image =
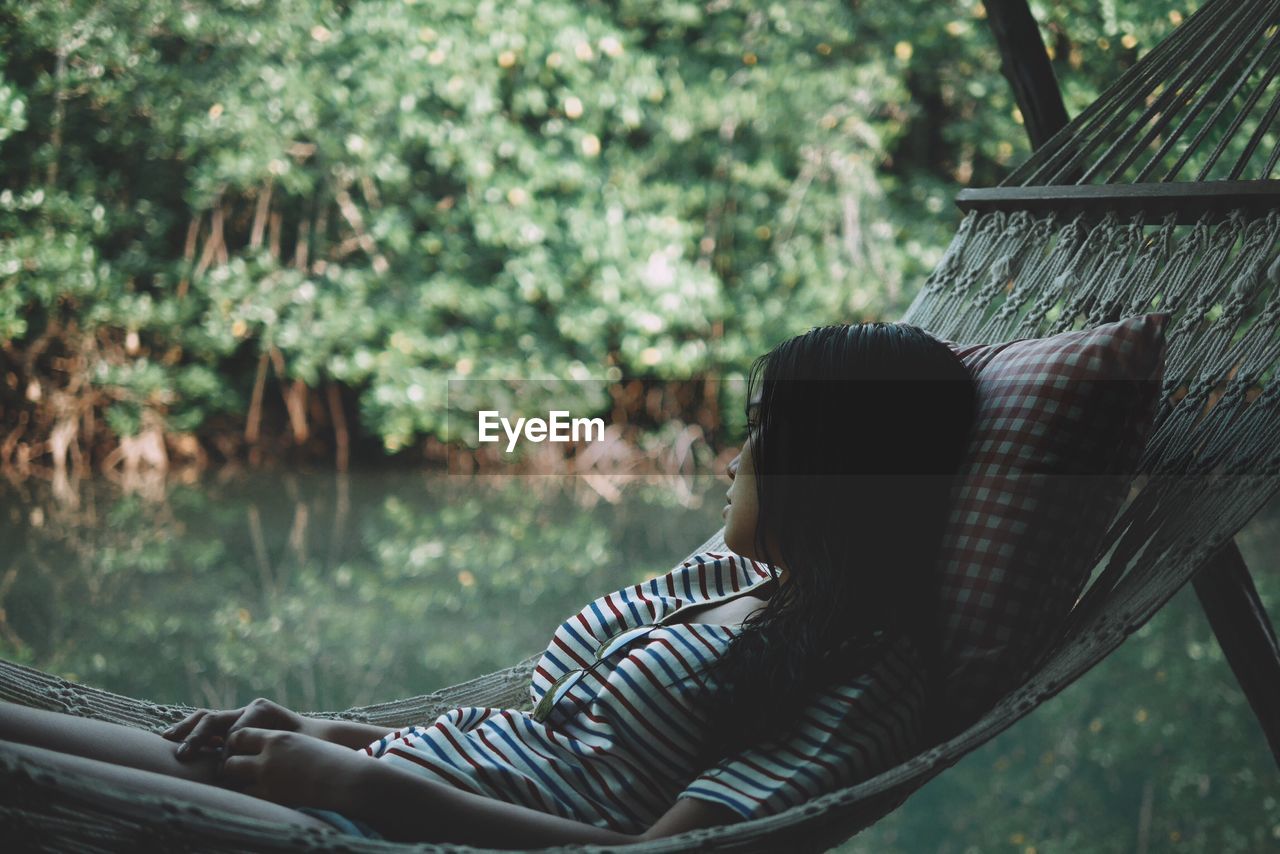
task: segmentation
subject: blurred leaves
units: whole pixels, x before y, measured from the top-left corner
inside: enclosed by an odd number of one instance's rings
[[[694,379],[736,372],[781,338],[824,322],[897,316],[940,254],[957,219],[949,198],[961,184],[995,182],[1027,151],[978,3],[738,3],[445,0],[427,2],[36,0],[0,12],[0,335],[13,368],[1,390],[7,422],[32,409],[36,429],[52,429],[51,398],[23,400],[29,382],[64,389],[119,436],[139,419],[121,414],[119,400],[152,411],[165,430],[212,436],[244,430],[218,414],[251,412],[260,356],[281,360],[270,384],[337,382],[354,391],[360,429],[394,452],[430,436],[445,439],[444,384],[450,376],[510,379],[588,375]],[[1165,2],[1073,0],[1035,6],[1073,113],[1175,24]],[[53,363],[60,353],[81,357],[70,367]]]

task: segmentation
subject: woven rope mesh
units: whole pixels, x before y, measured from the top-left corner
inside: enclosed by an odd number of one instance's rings
[[[1175,217],[1051,215],[999,211],[967,215],[948,251],[902,319],[956,342],[990,342],[1045,335],[1157,310],[1173,312],[1163,399],[1130,499],[1114,519],[1098,552],[1094,578],[1060,636],[1025,683],[964,732],[876,778],[774,816],[649,843],[645,850],[793,850],[820,849],[838,843],[894,807],[907,795],[1087,671],[1151,616],[1268,500],[1280,483],[1280,263],[1277,259],[1280,210],[1178,224]],[[1085,181],[1205,180],[1220,176],[1258,178],[1269,176],[1280,151],[1270,130],[1280,99],[1271,95],[1280,57],[1275,27],[1280,0],[1216,0],[1202,8],[1004,183],[1014,185]],[[0,751],[0,827],[42,839],[59,850],[101,851],[160,842],[169,850],[282,851],[308,847],[370,852],[408,846],[290,830],[125,793],[45,769]],[[153,729],[182,717],[185,708],[156,705],[73,684],[37,671],[0,661],[0,699]],[[522,707],[532,659],[441,692],[338,713],[342,717],[391,725],[428,718],[453,705]],[[693,552],[723,544],[718,535]]]
[[[1258,180],[1269,178],[1280,159],[1280,145],[1273,126],[1280,109],[1280,95],[1272,84],[1280,68],[1280,3],[1275,0],[1229,0],[1207,3],[1100,96],[1095,102],[1001,183],[1000,187],[1093,184]]]

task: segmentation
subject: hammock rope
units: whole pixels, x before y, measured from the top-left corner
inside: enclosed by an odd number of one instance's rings
[[[1188,222],[1176,213],[970,209],[946,253],[902,319],[957,342],[1010,340],[1090,327],[1153,310],[1172,311],[1162,401],[1129,498],[1116,514],[1095,557],[1093,578],[1057,636],[1017,688],[961,733],[872,779],[776,815],[647,843],[645,851],[820,849],[839,843],[889,811],[922,785],[1086,673],[1146,621],[1241,529],[1280,486],[1280,195],[1238,207],[1205,212]],[[1280,108],[1280,93],[1263,99],[1280,68],[1279,0],[1211,0],[1000,185],[1034,191],[1038,182],[1080,183],[1104,173],[1114,182],[1148,151],[1153,155],[1132,176],[1146,178],[1187,138],[1165,180],[1197,161],[1197,181],[1219,167],[1224,154],[1247,133],[1229,173],[1242,175]],[[176,848],[212,851],[401,850],[404,846],[273,826],[172,801],[122,793],[0,751],[0,826],[39,835],[64,850],[113,851],[133,840],[163,840]],[[0,699],[156,730],[183,717],[188,707],[147,703],[78,684],[16,664],[0,662]],[[435,693],[327,715],[389,726],[429,719],[458,704],[525,709],[533,659]],[[1231,114],[1230,132],[1206,155],[1198,149],[1214,135],[1195,124],[1201,114],[1214,121]],[[1258,174],[1268,177],[1280,152],[1278,143]],[[719,533],[692,553],[724,546]],[[417,846],[416,850],[461,850],[450,846]],[[1227,68],[1239,76],[1229,87]]]
[[[1214,1],[1202,7],[1108,88],[1074,120],[1057,133],[1000,183],[1001,187],[1086,185],[1105,175],[1102,184],[1136,184],[1148,181],[1162,163],[1170,162],[1160,182],[1267,180],[1280,157],[1280,142],[1275,143],[1261,167],[1254,158],[1280,107],[1280,94],[1270,86],[1280,67],[1280,46],[1275,29],[1280,13],[1279,0]],[[1221,159],[1233,143],[1241,149],[1230,163]],[[1218,133],[1213,149],[1206,154],[1202,146]],[[1151,156],[1139,169],[1132,168],[1145,153]],[[1186,168],[1195,160],[1201,160],[1194,173]],[[1167,158],[1180,147],[1181,151],[1171,163]],[[1224,128],[1223,116],[1232,119]]]

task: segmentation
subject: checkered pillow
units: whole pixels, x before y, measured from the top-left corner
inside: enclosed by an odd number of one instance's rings
[[[1123,500],[1152,425],[1165,359],[1164,329],[1168,313],[1139,316],[1087,330],[997,344],[963,345],[947,342],[968,367],[977,384],[976,420],[940,551],[942,644],[949,714],[961,725],[981,713],[1021,678],[1023,670],[1075,603],[1093,566],[1104,530]]]

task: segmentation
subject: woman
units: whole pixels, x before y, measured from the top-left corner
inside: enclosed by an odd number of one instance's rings
[[[706,553],[657,578],[601,597],[561,625],[531,678],[532,711],[457,708],[426,724],[398,729],[305,717],[263,699],[229,712],[198,711],[159,736],[128,727],[0,705],[0,738],[12,750],[148,793],[168,795],[270,821],[402,839],[529,847],[566,843],[628,843],[768,814],[891,767],[922,748],[935,731],[931,701],[937,667],[933,568],[951,487],[971,425],[974,387],[965,368],[945,345],[908,324],[875,323],[821,327],[784,342],[756,362],[749,382],[748,439],[728,468],[725,541],[734,554]]]

